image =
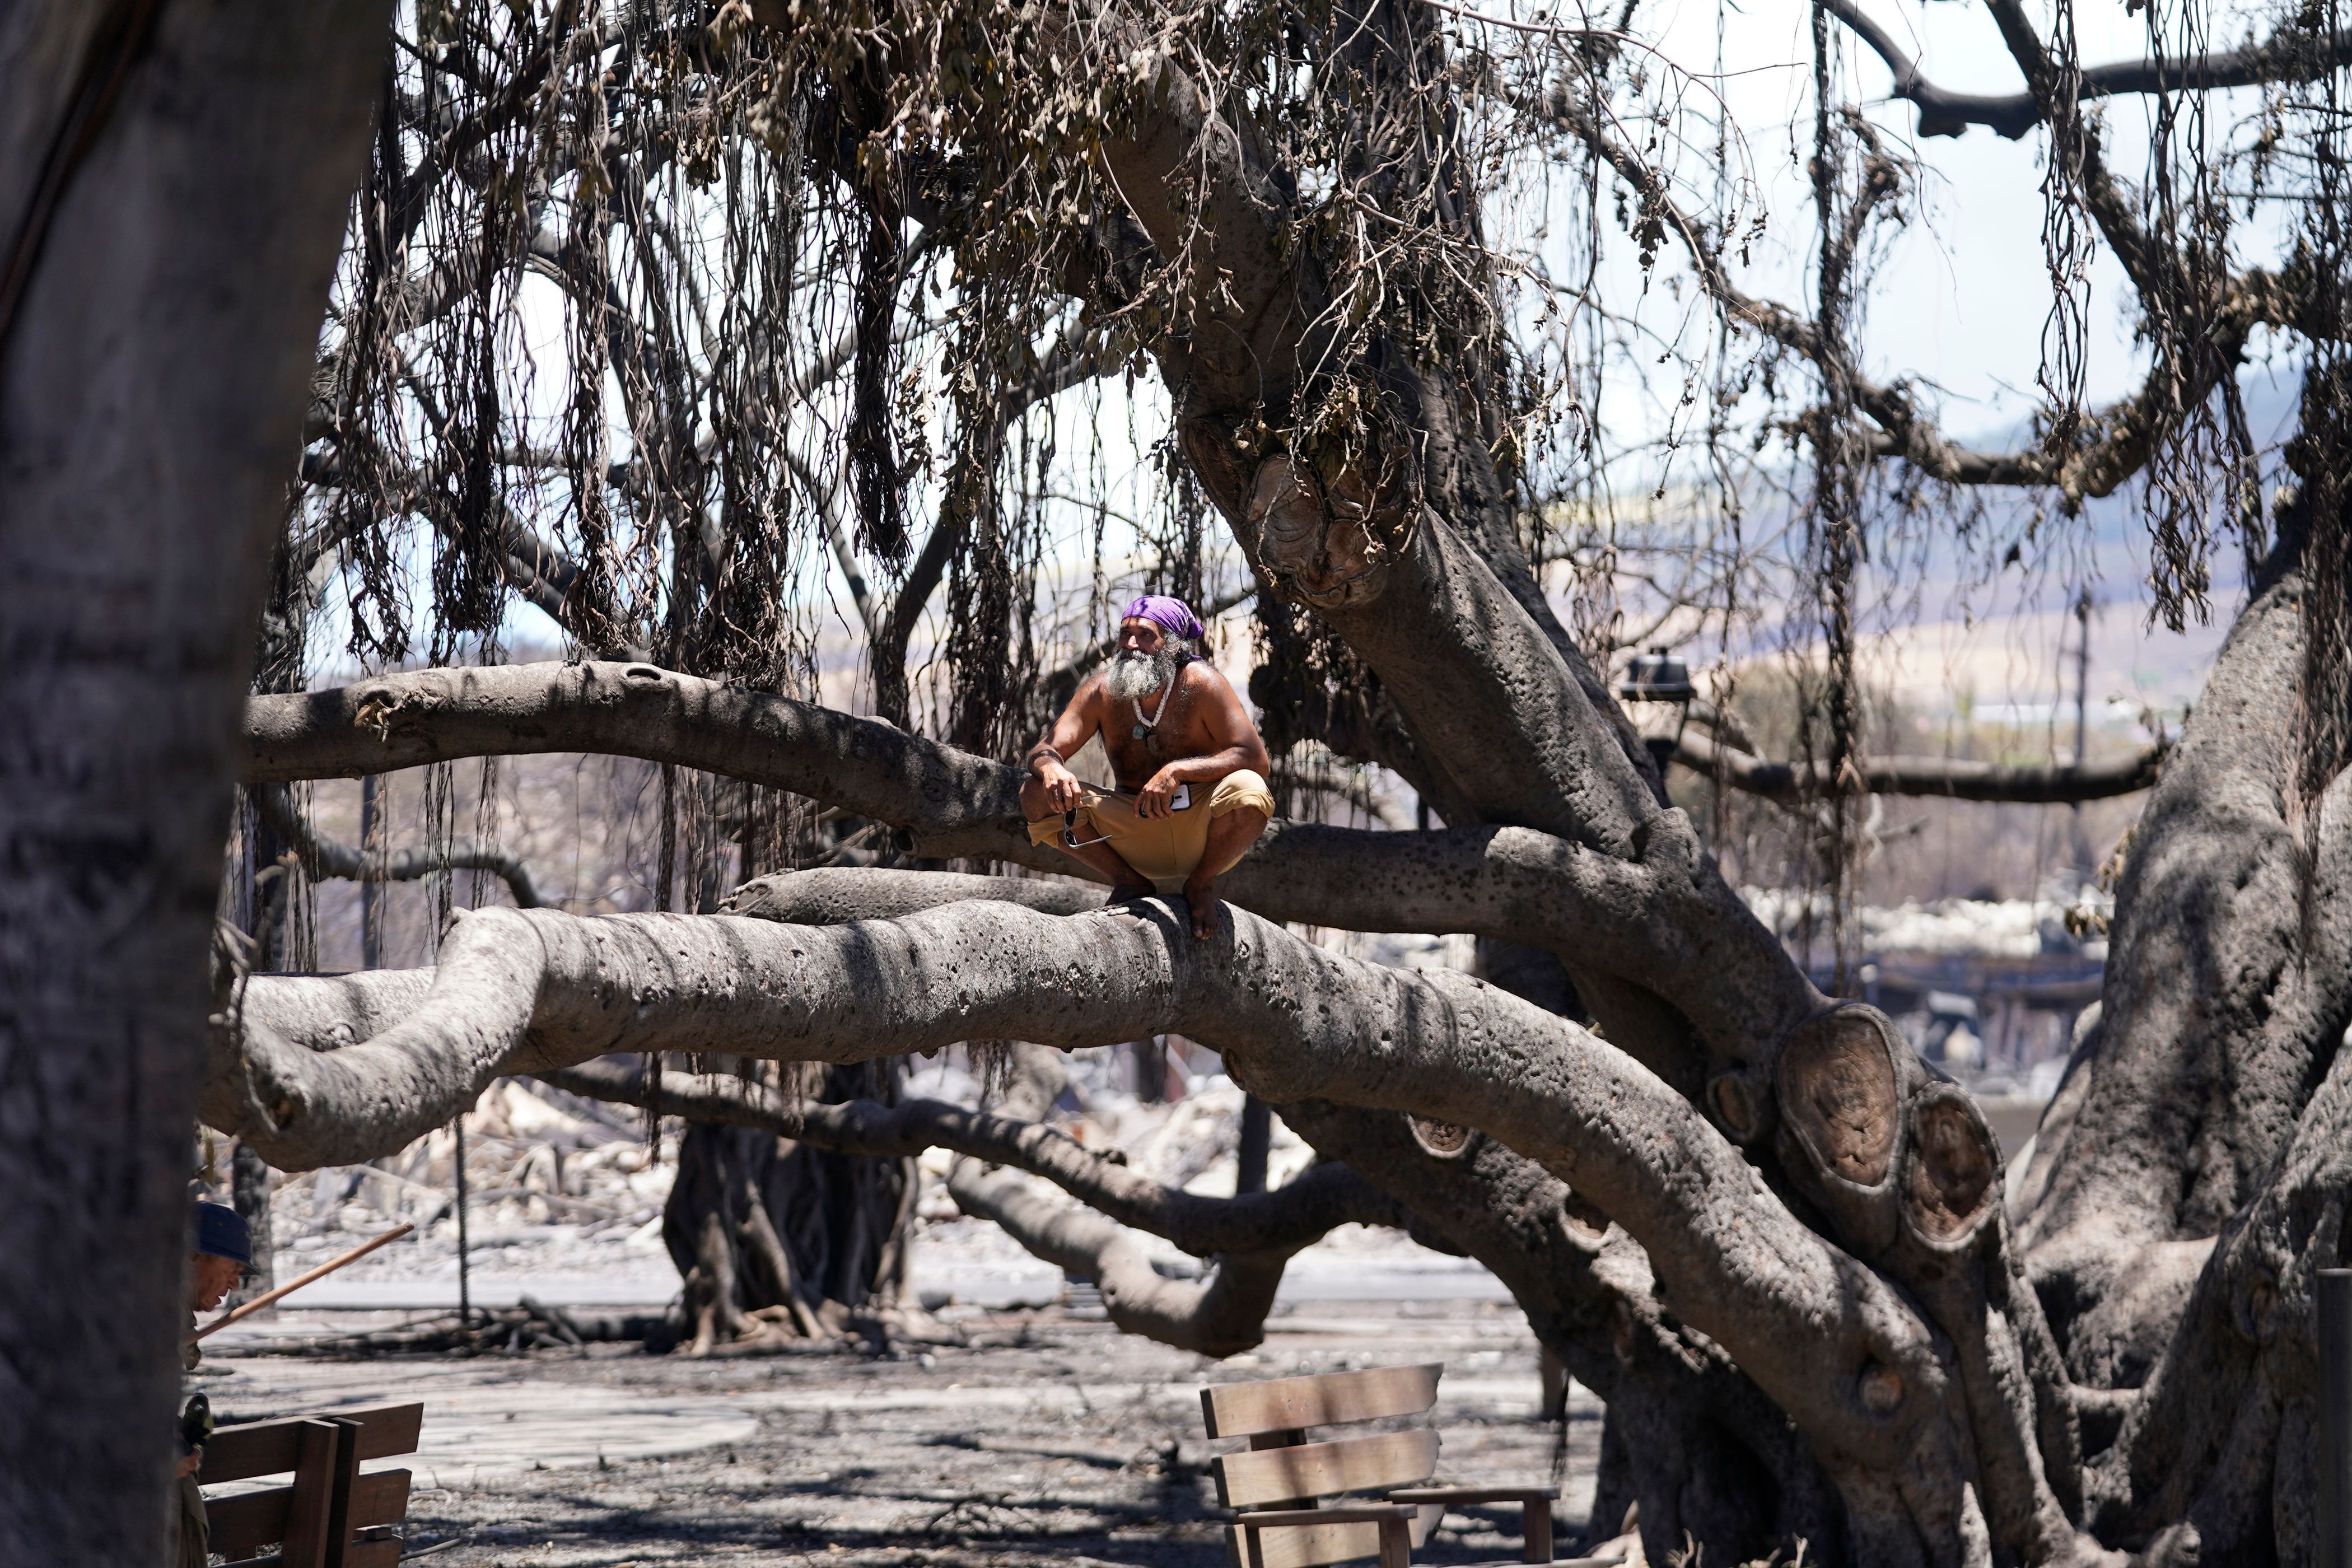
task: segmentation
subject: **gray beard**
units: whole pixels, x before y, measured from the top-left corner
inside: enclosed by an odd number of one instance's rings
[[[1109,664],[1106,679],[1107,689],[1115,700],[1138,700],[1168,685],[1178,670],[1178,659],[1173,650],[1164,647],[1154,655],[1146,655],[1135,650],[1122,650]]]

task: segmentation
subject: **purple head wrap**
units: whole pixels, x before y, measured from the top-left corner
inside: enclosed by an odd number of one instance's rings
[[[1202,637],[1205,628],[1187,605],[1171,595],[1146,595],[1136,597],[1123,610],[1121,619],[1142,617],[1152,622],[1171,637],[1190,641]]]

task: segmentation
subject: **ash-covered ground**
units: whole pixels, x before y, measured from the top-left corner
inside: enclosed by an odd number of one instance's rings
[[[256,1353],[262,1341],[224,1346],[197,1374],[217,1408],[234,1419],[424,1400],[425,1438],[417,1457],[369,1466],[414,1471],[409,1550],[447,1568],[606,1568],[717,1563],[1013,1568],[1044,1562],[1215,1568],[1225,1561],[1208,1459],[1236,1444],[1204,1439],[1198,1390],[1208,1383],[1437,1360],[1447,1367],[1431,1424],[1442,1434],[1442,1478],[1530,1484],[1553,1475],[1561,1429],[1539,1420],[1535,1345],[1515,1308],[1458,1302],[1321,1304],[1279,1313],[1257,1352],[1218,1363],[1142,1342],[1060,1311],[963,1316],[976,1347],[933,1347],[882,1359],[851,1352],[698,1361],[614,1344],[513,1355],[342,1358]],[[1453,1514],[1414,1560],[1445,1565],[1517,1558],[1515,1508]],[[1589,1509],[1601,1422],[1598,1405],[1577,1390],[1566,1428],[1567,1521]],[[380,1314],[314,1313],[288,1331],[387,1326]]]
[[[368,1467],[412,1470],[411,1552],[443,1564],[856,1563],[961,1568],[1067,1561],[1213,1568],[1226,1560],[1207,1461],[1221,1447],[1204,1439],[1198,1390],[1212,1382],[1433,1361],[1447,1367],[1433,1424],[1443,1435],[1442,1479],[1525,1485],[1554,1475],[1562,1429],[1540,1420],[1535,1344],[1521,1316],[1486,1271],[1385,1233],[1348,1226],[1297,1258],[1260,1350],[1220,1363],[1118,1334],[1057,1270],[954,1208],[931,1159],[912,1240],[916,1290],[947,1342],[705,1359],[648,1355],[632,1342],[480,1354],[382,1352],[450,1324],[457,1267],[455,1136],[447,1129],[385,1161],[286,1178],[272,1201],[279,1281],[405,1218],[420,1229],[278,1310],[216,1335],[194,1380],[229,1421],[425,1402],[420,1453]],[[675,1162],[676,1128],[650,1141],[639,1117],[518,1079],[497,1083],[466,1121],[468,1270],[475,1303],[503,1307],[524,1296],[575,1310],[660,1308],[679,1288],[659,1229]],[[1169,1040],[1162,1103],[1133,1093],[1134,1047],[1074,1055],[1074,1090],[1056,1119],[1089,1145],[1121,1147],[1135,1168],[1196,1193],[1231,1193],[1241,1099],[1207,1052]],[[1516,1509],[1453,1515],[1415,1561],[1437,1565],[1517,1559]],[[1562,1542],[1590,1506],[1601,1412],[1580,1390],[1567,1425]],[[978,1089],[954,1055],[918,1066],[905,1092],[975,1103]],[[1271,1176],[1279,1185],[1311,1156],[1277,1121]],[[1175,1270],[1192,1260],[1140,1236]]]

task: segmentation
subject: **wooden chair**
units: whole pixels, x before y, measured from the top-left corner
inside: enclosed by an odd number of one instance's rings
[[[205,1447],[197,1480],[213,1485],[292,1471],[293,1483],[207,1501],[211,1549],[236,1568],[394,1568],[405,1545],[397,1529],[404,1521],[412,1477],[406,1469],[359,1474],[359,1462],[415,1451],[424,1406],[413,1404],[351,1413],[343,1416],[299,1417],[218,1427]],[[261,1548],[280,1543],[281,1554],[262,1558]]]
[[[1523,1507],[1525,1563],[1551,1563],[1553,1487],[1421,1486],[1434,1473],[1441,1443],[1436,1433],[1424,1427],[1307,1441],[1307,1429],[1423,1414],[1433,1406],[1443,1366],[1433,1363],[1208,1387],[1201,1391],[1206,1426],[1211,1438],[1247,1437],[1250,1448],[1217,1458],[1212,1467],[1221,1504],[1241,1511],[1225,1534],[1233,1568],[1310,1568],[1378,1554],[1381,1568],[1407,1568],[1412,1549],[1422,1544],[1448,1505],[1516,1501]],[[1321,1499],[1359,1492],[1385,1492],[1385,1500],[1321,1506]]]

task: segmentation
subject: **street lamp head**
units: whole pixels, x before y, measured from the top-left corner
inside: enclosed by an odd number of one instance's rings
[[[1684,661],[1661,646],[1635,657],[1619,688],[1619,696],[1625,700],[1687,704],[1698,695]]]
[[[1689,705],[1697,695],[1685,662],[1664,647],[1654,647],[1648,653],[1635,656],[1617,690],[1620,698],[1630,705],[1629,716],[1663,776],[1679,744]]]

